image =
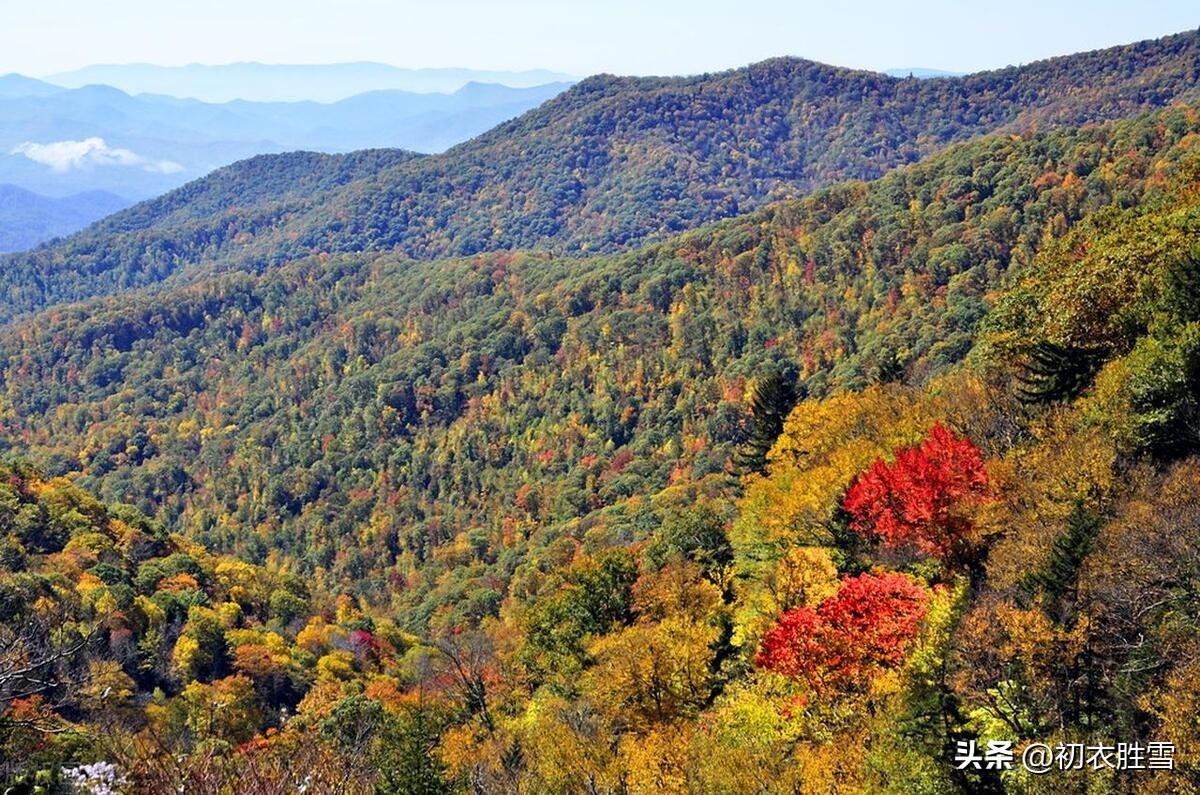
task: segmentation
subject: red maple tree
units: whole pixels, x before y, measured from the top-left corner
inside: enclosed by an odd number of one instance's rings
[[[817,689],[846,688],[863,683],[875,670],[900,665],[908,648],[917,636],[928,608],[928,594],[924,589],[900,573],[868,574],[844,579],[837,593],[823,601],[815,610],[808,607],[795,608],[783,614],[775,627],[766,634],[755,661],[758,666],[790,677],[806,680]]]
[[[988,478],[980,451],[970,440],[957,436],[940,424],[934,424],[926,439],[917,446],[897,450],[892,464],[879,459],[853,481],[842,504],[852,518],[851,528],[866,537],[879,540],[892,549],[912,548],[946,561],[963,562],[973,550],[972,523],[960,513],[961,506],[987,498]]]

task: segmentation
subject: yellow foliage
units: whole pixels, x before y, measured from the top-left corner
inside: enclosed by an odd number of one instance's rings
[[[218,616],[222,624],[227,627],[232,627],[237,625],[242,617],[242,608],[237,602],[225,602],[218,605],[215,609]]]
[[[713,683],[711,665],[714,653],[711,647],[720,633],[714,626],[693,621],[686,617],[672,616],[658,624],[633,626],[602,637],[588,649],[596,663],[584,675],[583,690],[618,721],[639,730],[643,730],[654,724],[671,722],[695,713],[708,700]]]
[[[85,708],[94,711],[108,708],[124,706],[133,696],[136,684],[124,671],[119,663],[109,660],[94,660],[89,663],[86,683],[79,689],[79,697]]]
[[[354,658],[350,652],[344,651],[333,651],[321,657],[317,663],[317,676],[319,680],[340,681],[349,681],[355,677]]]
[[[177,641],[172,654],[172,663],[178,671],[190,671],[194,665],[194,661],[200,652],[200,643],[194,638],[187,635],[181,635]]]
[[[857,394],[840,394],[823,401],[803,401],[789,415],[782,433],[770,452],[767,476],[749,478],[732,539],[744,561],[775,561],[790,546],[828,543],[830,523],[841,497],[852,480],[877,458],[890,456],[894,448],[918,442],[938,416],[934,400],[917,401],[911,392],[900,388],[875,386]]]
[[[735,638],[739,644],[756,644],[758,639],[773,626],[779,615],[792,608],[802,606],[815,606],[836,592],[839,580],[836,566],[828,549],[821,547],[794,547],[786,552],[771,571],[752,589],[747,589],[739,605],[738,622]]]
[[[612,736],[612,727],[595,711],[582,704],[569,702],[560,698],[538,694],[531,703],[519,727],[522,746],[526,751],[528,770],[527,791],[561,793],[569,795],[617,791],[624,771],[610,744],[604,740]]]
[[[620,742],[620,752],[627,774],[626,784],[630,795],[669,795],[673,793],[685,795],[691,791],[688,780],[690,741],[692,730],[686,723],[660,727],[643,736],[626,735]]]
[[[1189,779],[1194,782],[1200,781],[1200,661],[1193,660],[1181,666],[1169,676],[1164,691],[1142,697],[1142,707],[1153,713],[1161,722],[1154,739],[1174,743],[1176,768],[1180,773],[1161,777],[1150,790],[1157,792],[1171,792],[1190,795],[1200,792],[1200,785],[1184,783]]]
[[[166,615],[165,611],[148,597],[143,595],[139,595],[134,598],[134,605],[145,617],[150,626],[155,627],[160,626],[166,619]]]
[[[328,646],[329,628],[323,617],[315,616],[309,619],[309,623],[297,634],[296,641],[297,646],[313,654],[321,654]]]
[[[721,593],[717,586],[703,577],[699,566],[691,561],[666,567],[661,571],[643,576],[635,586],[635,606],[643,620],[661,620],[669,616],[681,616],[695,622],[710,620],[723,606]]]
[[[777,782],[783,792],[794,791],[796,769],[789,750],[808,732],[803,710],[798,708],[796,688],[789,680],[767,673],[760,673],[730,687],[701,719],[701,728],[693,737],[696,778],[706,786],[700,791],[733,795],[749,795],[762,792],[762,781]]]
[[[982,534],[998,536],[998,540],[989,554],[988,569],[989,582],[996,588],[1014,588],[1031,571],[1037,571],[1046,561],[1052,542],[1079,506],[1100,514],[1111,504],[1120,485],[1115,478],[1117,455],[1112,443],[1099,431],[1074,432],[1072,416],[1060,413],[1036,430],[1036,443],[1015,449],[1004,460],[989,462],[989,468],[999,499],[985,505],[976,517]]]
[[[870,741],[865,724],[856,724],[850,729],[839,733],[826,741],[800,743],[795,752],[801,785],[799,792],[803,795],[845,795],[851,793],[869,793],[864,780],[863,753]]]

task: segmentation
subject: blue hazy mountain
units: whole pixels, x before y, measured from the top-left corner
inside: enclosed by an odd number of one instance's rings
[[[436,153],[469,139],[558,95],[569,85],[560,82],[525,89],[469,82],[452,93],[419,93],[391,90],[369,92],[331,103],[235,101],[217,104],[148,93],[135,96],[106,85],[90,85],[75,89],[60,89],[40,81],[11,76],[0,78],[0,183],[13,184],[43,195],[59,197],[97,189],[138,200],[157,195],[228,164],[257,154],[304,150],[334,153],[381,147]]]
[[[311,100],[321,102],[332,102],[370,91],[393,90],[421,93],[453,93],[469,83],[493,83],[516,88],[529,88],[550,83],[575,81],[573,76],[545,70],[511,71],[488,71],[457,68],[429,69],[406,69],[378,63],[364,62],[322,65],[277,65],[254,63],[211,65],[162,66],[143,64],[97,65],[46,77],[47,82],[71,89],[93,84],[110,85],[132,94],[149,93],[192,98],[210,102],[225,102],[237,99],[266,102]]]
[[[44,96],[61,92],[62,88],[43,81],[38,80],[14,73],[15,74],[0,75],[0,97]]]
[[[131,201],[104,191],[93,191],[60,198],[45,197],[12,185],[0,184],[0,252],[12,252],[28,249],[46,240],[75,232],[102,218],[129,206]]]

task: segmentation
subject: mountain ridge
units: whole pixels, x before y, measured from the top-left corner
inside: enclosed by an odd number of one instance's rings
[[[103,191],[90,191],[63,197],[46,197],[13,185],[0,183],[0,253],[22,251],[33,247],[49,239],[63,236],[132,205],[131,200]]]
[[[0,307],[39,310],[0,324],[0,775],[22,792],[93,780],[96,791],[527,793],[606,795],[816,793],[1184,792],[1199,779],[1200,636],[1200,98],[1195,97],[1195,42],[1183,38],[973,80],[898,80],[790,61],[691,82],[599,77],[446,156],[379,150],[338,155],[301,152],[252,158],[111,217],[74,240],[0,262]],[[994,770],[975,750],[1017,747],[1113,749],[1117,737],[1157,761],[1142,770]],[[981,764],[957,766],[966,748]]]
[[[23,260],[9,259],[5,269],[16,300],[0,319],[58,300],[70,300],[187,271],[205,261],[228,268],[261,268],[320,251],[394,250],[417,259],[513,248],[544,248],[564,253],[620,250],[846,179],[873,178],[955,142],[990,132],[1071,125],[1131,115],[1195,96],[1200,78],[1200,33],[1183,34],[959,78],[912,81],[791,58],[772,59],[743,69],[685,78],[590,77],[536,109],[437,155],[395,165],[324,195],[320,206],[300,207],[265,224],[228,215],[196,222],[221,224],[200,248],[174,236],[169,224],[153,228],[132,259],[118,252],[133,241],[104,237],[104,226]],[[72,268],[87,268],[86,284],[73,277]]]
[[[386,90],[359,95],[334,103],[207,103],[146,94],[133,96],[110,86],[98,85],[41,92],[0,87],[0,183],[11,183],[43,195],[67,195],[89,190],[102,190],[139,200],[154,197],[230,163],[259,154],[303,150],[342,152],[383,147],[438,152],[544,102],[568,87],[564,83],[517,89],[491,84],[468,84],[451,94],[422,94]]]
[[[492,82],[515,88],[529,88],[556,82],[573,82],[576,78],[565,73],[542,69],[506,71],[459,68],[408,69],[375,62],[327,64],[266,64],[253,62],[213,65],[201,64],[167,67],[150,64],[98,64],[69,72],[57,73],[44,78],[45,82],[69,88],[92,82],[105,83],[133,93],[158,93],[213,102],[225,102],[239,99],[266,102],[311,99],[332,102],[372,90],[395,89],[422,93],[454,91],[470,81]]]

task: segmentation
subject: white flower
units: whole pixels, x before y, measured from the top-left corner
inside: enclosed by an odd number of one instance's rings
[[[87,765],[62,769],[63,778],[74,790],[82,795],[119,795],[121,790],[126,784],[125,778],[114,764],[102,761]]]

